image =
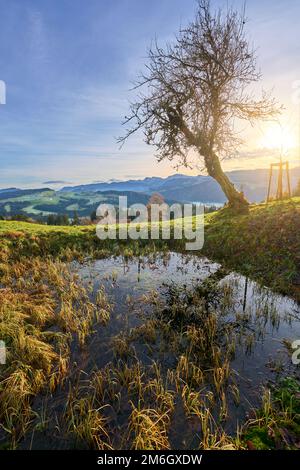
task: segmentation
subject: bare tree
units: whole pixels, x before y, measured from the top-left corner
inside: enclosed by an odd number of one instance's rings
[[[281,111],[273,99],[263,91],[261,98],[257,99],[247,91],[248,85],[259,80],[261,76],[257,70],[255,53],[245,35],[245,16],[233,10],[212,12],[209,0],[199,0],[195,20],[179,33],[172,44],[168,44],[163,49],[156,44],[149,51],[146,72],[142,74],[135,86],[139,91],[135,102],[131,103],[129,116],[125,118],[126,134],[118,140],[123,143],[128,137],[139,129],[143,130],[146,142],[156,147],[158,160],[175,159],[185,166],[189,165],[190,157],[196,155],[203,162],[208,174],[218,182],[229,201],[229,205],[238,210],[247,210],[248,204],[243,194],[237,191],[222,169],[220,161],[233,155],[241,143],[236,126],[236,120],[246,120],[252,124],[258,119],[269,119]]]
[[[147,206],[148,216],[148,218],[151,222],[151,209],[152,205],[157,205],[161,206],[161,205],[165,204],[165,200],[163,196],[160,193],[156,192],[150,196]]]

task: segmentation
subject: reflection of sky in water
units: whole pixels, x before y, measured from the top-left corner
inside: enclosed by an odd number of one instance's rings
[[[90,278],[102,280],[110,277],[113,282],[120,287],[143,292],[153,288],[155,289],[161,287],[162,283],[171,281],[180,284],[188,284],[202,280],[209,275],[217,270],[219,265],[216,263],[211,263],[205,258],[202,259],[194,256],[184,255],[173,253],[169,253],[164,256],[159,255],[148,258],[133,259],[126,262],[122,257],[110,258],[95,261],[84,265],[79,271],[82,278],[86,279]]]
[[[251,404],[256,404],[259,396],[261,383],[274,378],[274,365],[281,363],[285,374],[294,370],[286,347],[282,344],[283,339],[293,340],[300,339],[300,308],[293,300],[277,295],[253,282],[238,274],[232,273],[221,280],[220,285],[229,285],[232,292],[230,305],[221,309],[224,321],[235,322],[240,325],[235,359],[231,362],[242,397],[241,413]],[[127,328],[139,325],[141,321],[133,312],[128,312],[127,296],[137,299],[142,295],[153,290],[163,293],[164,284],[174,283],[191,287],[217,271],[219,265],[197,256],[169,253],[140,259],[136,258],[125,262],[122,257],[110,258],[89,262],[82,265],[74,265],[84,283],[90,283],[95,293],[102,283],[115,305],[109,325],[98,332],[98,338],[92,343],[87,361],[102,367],[109,358],[109,341],[112,336]],[[166,362],[170,360],[166,355]]]

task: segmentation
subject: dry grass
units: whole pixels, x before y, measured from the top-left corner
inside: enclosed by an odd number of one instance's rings
[[[90,303],[88,293],[63,262],[34,258],[31,260],[25,259],[17,263],[5,264],[0,292],[0,336],[7,346],[7,364],[1,367],[0,382],[0,414],[1,426],[11,438],[11,444],[14,448],[27,429],[32,417],[31,402],[33,397],[45,389],[53,392],[58,385],[62,385],[69,371],[70,343],[75,336],[83,346],[87,337],[93,330],[93,324],[97,321],[107,322],[111,308],[102,287],[97,299],[97,305]]]
[[[138,408],[132,405],[132,412],[129,421],[129,431],[133,436],[132,449],[137,450],[159,450],[170,449],[167,433],[167,429],[169,424],[169,420],[168,411],[162,414],[157,410],[149,408]]]
[[[72,391],[69,395],[67,406],[67,411],[65,417],[67,421],[67,432],[73,434],[77,442],[85,448],[101,450],[108,449],[112,450],[109,434],[107,428],[107,420],[102,413],[104,406],[99,408],[95,404],[96,400],[94,395],[80,398],[73,397]]]
[[[74,372],[71,362],[71,346],[75,341],[83,350],[95,328],[95,323],[101,323],[100,331],[110,325],[112,306],[102,285],[96,293],[82,285],[79,278],[61,261],[44,258],[22,259],[12,265],[8,261],[8,251],[2,250],[0,257],[2,280],[0,292],[0,337],[5,340],[8,350],[6,366],[0,370],[0,417],[2,430],[10,440],[10,447],[15,448],[23,437],[37,427],[46,427],[51,419],[52,407],[37,414],[33,407],[33,400],[38,394],[55,395],[57,389],[67,396],[64,415],[58,417],[56,429],[60,437],[75,447],[101,450],[122,448],[163,450],[172,448],[171,434],[178,432],[181,424],[175,421],[178,403],[182,408],[185,422],[198,438],[198,448],[203,449],[240,449],[245,447],[241,437],[242,429],[237,428],[233,438],[226,434],[224,423],[229,419],[230,401],[238,407],[241,397],[230,364],[238,339],[249,353],[256,340],[256,336],[234,328],[222,321],[232,304],[232,289],[225,285],[221,288],[211,280],[193,289],[172,287],[164,300],[154,291],[140,298],[138,309],[133,298],[126,298],[128,310],[123,328],[110,340],[108,351],[110,362],[100,369]],[[277,429],[275,412],[269,395],[264,394],[262,410],[249,425],[273,431]],[[262,306],[256,317],[263,324],[268,319],[275,328],[278,317],[275,310]],[[234,319],[236,325],[242,325],[253,316],[253,312],[247,311]],[[132,311],[140,321],[136,327],[130,329],[128,319]],[[284,419],[290,419],[289,411],[283,411]],[[71,250],[65,254],[70,259],[75,253]],[[114,273],[110,280],[117,281]],[[22,240],[18,235],[14,240]]]

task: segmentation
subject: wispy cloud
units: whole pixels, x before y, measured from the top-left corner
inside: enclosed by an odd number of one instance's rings
[[[142,133],[136,134],[120,151],[115,139],[123,133],[121,122],[128,109],[129,87],[138,70],[143,68],[146,48],[154,37],[158,37],[161,44],[192,17],[195,7],[195,0],[152,0],[150,9],[147,2],[128,0],[112,2],[91,2],[50,0],[39,2],[31,0],[27,2],[6,2],[6,9],[1,9],[0,26],[0,78],[7,82],[7,105],[0,107],[0,184],[36,184],[51,180],[85,182],[95,180],[137,178],[145,176],[170,174],[174,172],[173,163],[165,162],[158,165],[154,156],[154,149],[144,144]],[[300,79],[297,17],[300,13],[299,1],[289,2],[288,9],[285,1],[254,0],[247,5],[250,21],[248,27],[255,44],[261,46],[258,51],[264,77],[264,86],[271,88],[275,85],[276,96],[286,107],[285,113],[293,124],[293,132],[300,135],[299,110],[291,101],[293,80]],[[276,152],[261,148],[258,139],[265,129],[257,127],[246,135],[247,145],[238,157],[225,163],[225,169],[259,166],[267,166],[272,158],[277,158]],[[297,164],[297,149],[288,156],[293,164]],[[238,7],[242,4],[239,0],[234,1]],[[200,172],[201,164],[193,171]],[[222,1],[215,0],[216,5]]]

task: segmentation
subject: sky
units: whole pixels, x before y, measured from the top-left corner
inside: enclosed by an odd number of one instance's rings
[[[0,104],[1,98],[1,83],[6,85],[6,103],[0,105],[0,188],[14,186],[20,187],[55,186],[121,179],[142,178],[148,176],[167,176],[176,172],[198,174],[199,168],[188,170],[182,168],[176,169],[169,163],[157,163],[154,149],[144,143],[142,134],[136,134],[120,149],[115,139],[124,132],[121,122],[128,111],[128,100],[134,99],[134,92],[130,91],[133,82],[145,64],[147,48],[156,37],[161,45],[171,39],[178,29],[193,18],[196,6],[196,0],[94,0],[0,0]],[[256,47],[263,78],[261,86],[273,90],[273,94],[285,107],[280,124],[261,124],[250,130],[244,129],[246,143],[242,149],[240,157],[223,163],[226,170],[265,167],[278,158],[281,149],[293,165],[299,165],[300,119],[300,31],[299,26],[300,0],[250,0],[246,1],[247,29],[251,41]],[[234,0],[230,4],[241,10],[243,2]],[[212,4],[226,6],[228,2],[216,0]]]

